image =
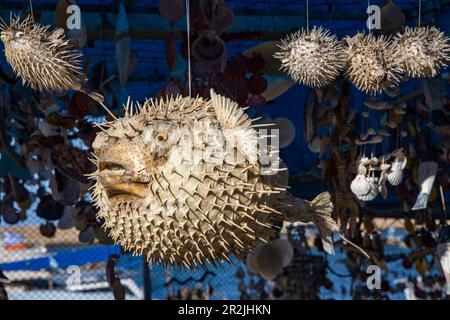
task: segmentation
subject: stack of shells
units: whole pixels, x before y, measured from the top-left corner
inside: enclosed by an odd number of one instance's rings
[[[405,167],[407,163],[407,160],[401,150],[396,150],[391,154],[395,157],[392,163],[387,163],[391,156],[392,155],[383,155],[380,160],[378,158],[374,157],[369,158],[365,157],[360,158],[357,165],[357,174],[351,183],[350,188],[354,195],[360,200],[365,202],[374,200],[380,193],[385,200],[387,197],[387,191],[386,182],[389,182],[392,186],[397,186],[401,184],[403,180]],[[379,172],[378,176],[374,173]]]

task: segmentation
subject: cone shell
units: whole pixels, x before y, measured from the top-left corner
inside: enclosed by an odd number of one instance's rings
[[[282,40],[279,46],[280,50],[274,56],[281,60],[281,69],[285,71],[294,80],[300,83],[316,88],[327,86],[335,80],[343,69],[345,65],[345,54],[342,45],[334,35],[330,35],[329,31],[320,27],[318,28],[314,27],[311,31],[302,30],[292,34]]]

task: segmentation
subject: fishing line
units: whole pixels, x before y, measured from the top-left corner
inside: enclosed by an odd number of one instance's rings
[[[306,24],[307,34],[309,34],[309,0],[306,0]]]
[[[33,9],[32,0],[29,0],[30,11],[31,17],[33,24],[34,26],[34,16]]]
[[[422,2],[423,1],[419,0],[419,4],[418,19],[418,25],[420,28],[421,24],[421,18],[422,6]]]
[[[187,40],[188,60],[188,83],[189,93],[189,97],[191,97],[192,93],[192,88],[191,69],[191,59],[190,40],[190,7],[189,0],[186,0],[186,14],[187,34]]]

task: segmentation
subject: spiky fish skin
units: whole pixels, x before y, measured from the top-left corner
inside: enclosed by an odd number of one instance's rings
[[[24,85],[29,85],[32,89],[47,92],[54,92],[61,93],[67,90],[79,90],[87,80],[86,76],[83,74],[81,57],[82,53],[71,45],[69,40],[65,36],[64,30],[60,29],[50,30],[50,26],[43,26],[33,22],[30,16],[21,21],[19,17],[11,18],[10,24],[7,27],[2,21],[1,32],[1,39],[6,50],[4,50],[6,59],[11,66],[16,75],[21,78]]]
[[[338,40],[336,36],[330,34],[329,30],[321,28],[314,27],[312,30],[301,30],[287,36],[278,46],[280,50],[273,56],[281,61],[281,69],[288,74],[291,78],[299,83],[315,88],[320,88],[329,85],[336,80],[345,66],[345,55],[344,48]]]
[[[400,59],[405,71],[405,76],[416,78],[432,78],[436,77],[441,69],[447,66],[450,62],[450,38],[434,26],[427,26],[425,27],[406,27],[402,33],[398,33],[394,39],[394,44],[398,52],[401,52]]]
[[[261,175],[261,161],[251,161],[255,151],[244,142],[257,136],[250,120],[237,105],[226,99],[216,96],[211,100],[178,96],[177,98],[146,101],[134,114],[130,102],[126,110],[126,116],[103,125],[93,144],[95,160],[98,170],[90,175],[96,180],[92,190],[93,200],[99,209],[97,217],[105,221],[104,226],[114,241],[135,254],[144,254],[149,261],[191,269],[204,266],[209,263],[216,267],[221,262],[231,262],[231,255],[240,258],[260,243],[268,241],[276,236],[276,223],[285,220],[311,221],[312,207],[318,208],[327,214],[324,220],[319,213],[317,221],[331,224],[318,226],[325,230],[335,229],[331,217],[332,205],[328,196],[321,196],[317,204],[295,198],[287,192],[275,175]],[[211,146],[214,151],[218,140],[229,138],[234,134],[227,129],[235,129],[240,139],[230,153],[225,152],[222,157],[213,151],[208,159],[222,159],[218,161],[210,161],[185,155],[186,149],[195,152],[199,146]],[[192,137],[200,137],[200,144],[190,144],[182,132]],[[198,133],[199,122],[203,131]]]
[[[345,75],[355,87],[364,92],[375,95],[398,86],[403,76],[403,66],[401,62],[401,55],[396,48],[396,46],[390,42],[389,38],[382,36],[376,37],[371,34],[359,33],[354,36],[345,38],[345,47],[347,58],[347,67]]]

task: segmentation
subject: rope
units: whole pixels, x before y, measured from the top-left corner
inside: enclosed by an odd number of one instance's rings
[[[191,97],[192,93],[192,87],[191,68],[191,59],[190,40],[190,5],[189,0],[186,0],[186,15],[187,33],[188,61],[188,83],[189,93],[189,97]]]

